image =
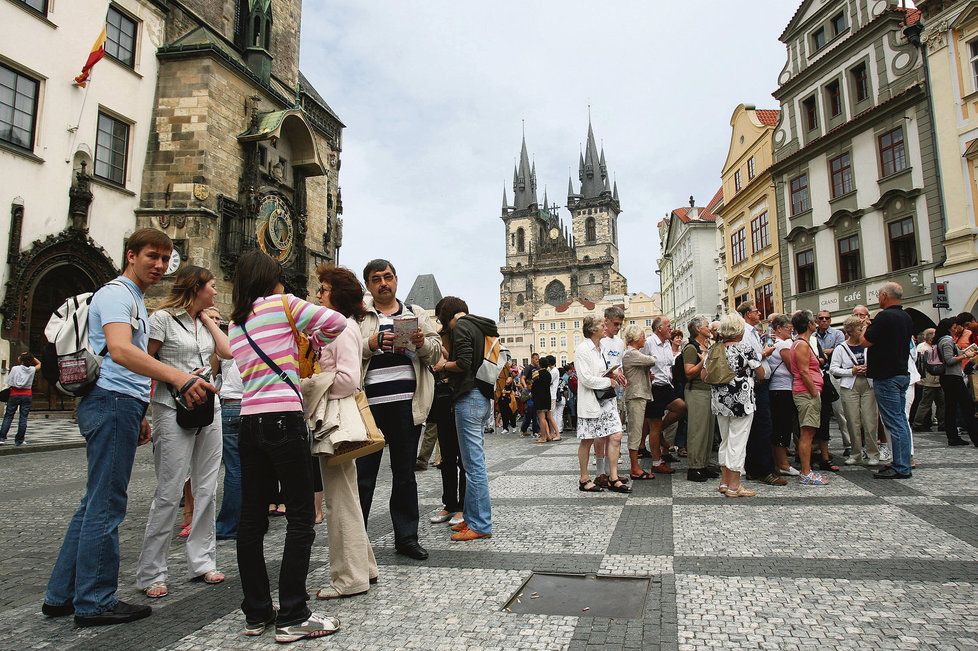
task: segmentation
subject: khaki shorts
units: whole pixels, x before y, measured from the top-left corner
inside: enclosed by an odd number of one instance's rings
[[[628,446],[628,450],[638,450],[640,446],[646,406],[647,401],[642,398],[635,398],[625,401],[627,413],[627,424]]]
[[[821,424],[821,399],[819,396],[813,397],[806,393],[793,393],[793,400],[798,413],[799,426],[818,429]]]

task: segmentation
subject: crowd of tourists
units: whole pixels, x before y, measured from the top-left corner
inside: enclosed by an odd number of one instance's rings
[[[804,485],[823,486],[838,468],[828,450],[829,418],[835,414],[845,443],[845,464],[882,465],[874,477],[900,479],[913,475],[912,421],[918,430],[945,429],[950,446],[964,444],[959,428],[978,446],[973,383],[969,386],[978,326],[970,313],[944,320],[915,339],[899,285],[887,283],[878,291],[882,310],[872,318],[862,305],[836,331],[825,314],[775,315],[763,326],[758,309],[748,303],[716,322],[693,318],[686,337],[657,316],[650,334],[634,324],[622,329],[624,314],[616,306],[585,320],[573,362],[559,369],[553,356],[535,356],[526,368],[487,366],[487,343],[499,342],[495,321],[470,314],[464,299],[447,295],[435,307],[435,318],[397,298],[397,271],[387,259],[371,260],[362,271],[363,284],[348,268],[322,265],[316,271],[320,283],[315,304],[287,292],[280,263],[257,249],[242,255],[237,263],[228,321],[215,309],[215,276],[205,268],[186,264],[178,270],[169,293],[150,316],[144,294],[163,278],[174,245],[160,230],[142,229],[127,239],[125,272],[93,294],[88,313],[88,350],[102,352],[97,378],[78,403],[77,420],[87,446],[86,492],[71,519],[48,584],[41,611],[50,618],[73,615],[77,626],[120,624],[148,617],[152,607],[119,600],[119,527],[126,515],[127,491],[138,445],[151,443],[157,480],[133,582],[151,600],[170,594],[169,551],[179,516],[190,579],[211,585],[227,580],[219,565],[217,540],[235,539],[246,635],[257,637],[273,626],[277,643],[320,637],[339,631],[339,619],[310,610],[307,583],[316,524],[325,519],[329,551],[329,582],[314,593],[323,602],[365,594],[381,578],[366,529],[385,448],[392,474],[389,508],[396,553],[423,562],[429,555],[419,541],[420,512],[415,471],[425,469],[436,446],[443,490],[442,508],[427,516],[432,525],[446,525],[445,537],[460,543],[492,537],[493,523],[485,449],[487,432],[517,432],[547,446],[573,430],[578,441],[579,491],[631,492],[631,483],[674,472],[669,464],[686,456],[688,481],[718,480],[718,490],[730,498],[754,496],[742,476],[777,486],[793,475]],[[320,454],[321,405],[355,398],[367,404],[354,416],[361,427],[375,423],[386,445],[362,457]],[[271,517],[287,519],[275,607],[263,545]],[[28,392],[37,361],[25,355],[13,376],[14,386]],[[627,471],[618,472],[623,440],[627,446]],[[221,505],[216,490],[222,463],[225,471]],[[10,401],[1,432],[5,436],[13,418]]]

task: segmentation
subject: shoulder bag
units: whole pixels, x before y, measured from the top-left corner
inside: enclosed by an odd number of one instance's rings
[[[199,435],[203,428],[212,425],[214,418],[215,394],[208,391],[205,402],[191,409],[187,409],[179,398],[180,396],[172,385],[167,384],[167,388],[176,405],[176,421],[179,427],[186,429],[196,429],[195,435]],[[194,337],[202,370],[209,366],[203,361],[202,353],[196,337],[177,317],[167,312],[172,320],[186,332]]]

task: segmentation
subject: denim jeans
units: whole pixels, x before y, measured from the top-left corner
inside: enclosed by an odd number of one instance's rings
[[[276,480],[280,483],[282,499],[286,507],[287,526],[278,585],[280,606],[276,623],[278,627],[304,622],[311,615],[307,603],[306,583],[312,545],[315,540],[312,465],[307,430],[302,411],[245,415],[240,420],[239,450],[241,467],[241,511],[236,545],[238,564],[243,593],[242,609],[248,622],[263,621],[273,614],[273,606],[263,548],[264,536],[268,529],[268,497]]]
[[[216,535],[218,539],[236,539],[241,507],[241,477],[240,460],[238,448],[241,402],[227,403],[221,403],[222,421],[223,449],[222,459],[225,470],[222,501],[216,524]]]
[[[533,400],[530,399],[526,401],[524,415],[521,425],[521,433],[525,433],[532,427],[532,432],[539,435],[539,423],[536,416],[536,411]]]
[[[466,476],[466,484],[463,513],[466,522],[469,528],[478,533],[491,533],[492,529],[490,496],[485,456],[483,423],[492,403],[477,388],[472,390],[454,400],[455,420],[459,442],[459,450]]]
[[[911,433],[906,413],[906,394],[909,387],[909,375],[899,375],[891,378],[873,379],[873,387],[880,415],[888,433],[890,434],[893,458],[891,465],[892,469],[901,474],[911,474],[910,460],[911,454]]]
[[[62,605],[73,601],[76,615],[83,616],[97,615],[114,607],[118,601],[116,596],[120,561],[118,529],[126,514],[127,492],[133,466],[141,422],[149,404],[131,396],[96,387],[79,403],[77,417],[81,435],[86,439],[87,473],[86,492],[70,522],[47,587],[45,602],[51,605]]]
[[[392,488],[389,506],[395,536],[394,541],[396,546],[416,543],[418,539],[419,508],[417,483],[414,470],[418,451],[420,427],[414,424],[411,399],[396,402],[372,405],[370,408],[378,427],[385,435],[389,452],[392,475]],[[358,491],[365,525],[368,520],[377,478],[384,450],[357,459]]]
[[[10,428],[16,411],[20,409],[20,414],[17,431],[15,439],[15,444],[20,445],[24,442],[27,428],[28,417],[32,404],[32,396],[27,395],[23,396],[10,396],[7,402],[2,424],[0,428],[0,440],[6,440]]]

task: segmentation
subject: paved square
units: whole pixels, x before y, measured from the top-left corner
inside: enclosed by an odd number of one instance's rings
[[[417,473],[421,508],[420,541],[432,554],[426,563],[395,555],[389,510],[390,474],[385,459],[367,527],[380,565],[380,582],[366,595],[337,602],[312,602],[312,608],[340,617],[342,630],[326,640],[298,643],[297,648],[368,649],[585,649],[816,648],[971,649],[978,645],[978,469],[978,450],[945,448],[941,434],[916,436],[918,469],[911,481],[875,482],[866,468],[847,467],[825,488],[802,487],[793,480],[781,488],[752,483],[758,498],[730,500],[716,493],[716,482],[687,483],[684,463],[676,464],[677,474],[635,484],[633,495],[579,493],[575,444],[533,446],[512,435],[487,435],[494,528],[492,540],[450,543],[448,526],[429,524],[428,515],[441,507],[441,475],[434,469]],[[241,595],[233,540],[218,543],[218,563],[229,579],[219,587],[190,583],[182,541],[174,536],[170,550],[170,597],[153,602],[154,616],[131,625],[79,630],[68,620],[45,620],[38,612],[44,589],[67,522],[84,490],[85,460],[83,448],[0,456],[6,518],[0,521],[0,626],[5,632],[0,649],[50,648],[139,649],[265,649],[278,648],[271,632],[258,639],[242,637]],[[528,615],[505,612],[504,604],[534,571],[645,577],[650,581],[644,611],[640,619]],[[119,596],[127,601],[150,603],[132,584],[155,477],[149,448],[139,448],[130,489],[129,515],[120,528],[122,559]],[[307,589],[313,592],[328,581],[329,561],[326,526],[319,526],[313,550]],[[270,575],[276,577],[287,522],[273,518],[265,543]]]

